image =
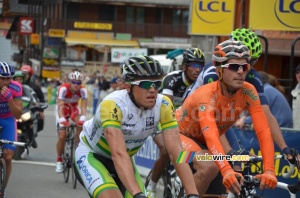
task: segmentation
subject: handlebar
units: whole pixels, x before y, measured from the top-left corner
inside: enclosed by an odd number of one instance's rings
[[[10,141],[2,139],[0,139],[0,143],[3,144],[9,144],[19,146],[25,146],[25,143],[23,142]]]
[[[294,174],[295,168],[295,164],[291,164],[284,155],[277,155],[273,158],[276,159],[285,159],[289,164],[290,169],[287,173],[283,173],[283,177],[285,178],[289,178],[290,176]],[[258,156],[254,157],[255,156],[250,156],[249,164],[250,163],[257,163],[263,161],[262,156]]]

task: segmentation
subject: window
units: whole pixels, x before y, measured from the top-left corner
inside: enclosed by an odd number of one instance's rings
[[[129,23],[133,23],[134,21],[134,8],[132,7],[127,7],[126,10],[126,22]]]
[[[110,5],[100,5],[99,13],[99,17],[100,21],[114,21],[114,6]]]
[[[134,8],[136,7],[127,7],[126,10],[126,22],[129,23],[136,23],[134,22],[141,24],[143,24],[145,20],[144,15],[145,17],[145,12],[144,8],[140,7]]]
[[[136,9],[137,13],[137,17],[136,22],[140,24],[143,24],[144,22],[144,11],[145,13],[144,8],[138,8]]]

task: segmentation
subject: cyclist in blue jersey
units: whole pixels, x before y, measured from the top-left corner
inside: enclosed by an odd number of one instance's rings
[[[240,41],[249,48],[251,54],[251,58],[250,62],[251,68],[246,77],[245,81],[253,85],[258,93],[262,106],[267,118],[272,135],[274,141],[281,150],[282,150],[283,154],[287,156],[289,161],[294,164],[299,157],[296,153],[295,149],[288,147],[283,137],[278,123],[275,118],[272,114],[268,105],[268,102],[264,94],[264,89],[261,77],[257,71],[253,67],[262,53],[262,47],[260,41],[258,37],[254,32],[249,29],[242,28],[238,28],[232,32],[230,36],[232,40]],[[209,83],[218,79],[218,75],[216,73],[215,67],[212,65],[206,65],[191,89],[189,93],[190,94],[196,89],[200,86]],[[226,132],[226,136],[231,145],[231,139],[236,141],[234,133],[231,131]],[[231,146],[227,144],[229,150]],[[243,120],[239,120],[239,122],[243,122]],[[240,119],[244,119],[243,117]]]
[[[16,118],[19,119],[22,113],[22,85],[15,81],[11,80],[11,79],[14,74],[14,70],[12,66],[5,62],[0,62],[0,126],[2,127],[2,131],[0,133],[0,139],[5,139],[11,141],[16,141],[17,134],[16,131]],[[7,185],[10,175],[12,168],[12,160],[16,147],[11,145],[4,145],[4,157],[6,164],[6,185]]]

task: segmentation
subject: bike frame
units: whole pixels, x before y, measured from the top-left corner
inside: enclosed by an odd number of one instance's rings
[[[250,168],[252,164],[255,164],[263,161],[262,156],[258,156],[256,157],[250,156],[250,161],[245,163],[245,168],[242,172],[243,176],[249,180],[245,181],[243,186],[242,187],[249,195],[245,197],[249,198],[253,198],[257,196],[248,191],[248,189],[252,189],[252,187],[256,187],[259,186],[259,180],[256,179],[250,172]],[[276,188],[280,188],[288,191],[290,195],[290,198],[296,198],[296,192],[300,190],[300,180],[298,183],[294,184],[293,185],[282,182],[278,182]],[[288,161],[290,168],[289,172],[283,174],[283,178],[288,178],[296,171],[295,166],[295,165],[290,163],[283,155],[277,155],[273,158],[276,159],[284,159]],[[246,196],[238,196],[229,191],[227,198],[244,197]]]

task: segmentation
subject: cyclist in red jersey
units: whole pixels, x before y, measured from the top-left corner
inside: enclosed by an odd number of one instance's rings
[[[274,145],[266,117],[260,103],[259,97],[254,87],[250,84],[244,81],[250,67],[249,63],[250,55],[249,49],[239,41],[227,40],[216,46],[212,59],[220,79],[215,82],[202,86],[195,90],[191,95],[187,97],[181,108],[177,110],[176,116],[181,132],[182,143],[186,150],[197,151],[196,155],[225,155],[228,151],[224,149],[221,143],[220,138],[235,122],[239,117],[241,112],[245,110],[249,111],[253,121],[264,159],[264,173],[256,176],[257,178],[261,179],[260,188],[276,188],[277,180],[274,171]],[[241,188],[240,186],[243,182],[243,176],[233,170],[228,161],[224,160],[212,161],[198,161],[194,158],[191,167],[195,171],[194,177],[200,197],[205,193],[210,183],[220,170],[223,177],[223,183],[227,189],[239,195]],[[237,179],[237,176],[241,177],[240,183]]]
[[[87,97],[87,89],[83,86],[81,84],[83,80],[83,76],[80,72],[76,71],[69,74],[68,78],[70,82],[62,84],[58,89],[56,111],[56,122],[58,129],[58,139],[56,148],[57,152],[56,172],[59,173],[63,172],[63,168],[62,157],[64,149],[64,146],[66,138],[66,127],[70,125],[69,118],[77,124],[76,130],[75,141],[77,144],[79,141],[79,134],[82,130],[82,126],[86,119]],[[78,107],[78,102],[81,98],[81,108]]]

